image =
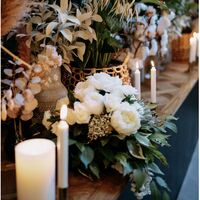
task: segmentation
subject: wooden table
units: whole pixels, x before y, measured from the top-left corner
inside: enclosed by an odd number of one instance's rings
[[[198,67],[194,66],[188,71],[188,64],[171,63],[166,70],[160,73],[158,78],[157,85],[158,90],[157,94],[158,102],[158,111],[161,113],[170,114],[174,114],[183,102],[197,81],[198,79]],[[124,187],[127,180],[122,178],[121,176],[117,174],[108,174],[98,181],[93,182],[86,178],[76,174],[70,174],[69,189],[69,200],[116,200],[120,194]],[[14,165],[9,163],[2,162],[2,171],[5,173],[2,173],[2,200],[11,199],[16,199],[15,194],[15,186]],[[150,81],[146,80],[142,87],[142,97],[146,100],[150,100]],[[8,185],[8,188],[3,188],[4,184]]]

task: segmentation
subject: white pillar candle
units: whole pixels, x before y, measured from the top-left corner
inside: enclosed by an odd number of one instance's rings
[[[66,121],[65,120],[67,117],[67,106],[65,105],[64,104],[61,108],[60,116],[61,120],[58,124],[57,133],[56,132],[57,138],[57,152],[58,170],[58,178],[57,185],[58,183],[58,188],[67,188],[68,186],[68,143],[69,127]]]
[[[197,48],[196,50],[197,46],[197,42],[195,37],[191,37],[190,40],[190,50],[189,63],[192,63],[196,61],[196,54]]]
[[[151,61],[152,68],[151,69],[151,103],[156,103],[156,69],[154,65],[154,63],[155,62]]]
[[[137,61],[136,63],[135,78],[135,88],[136,88],[138,92],[137,97],[140,101],[141,98],[141,87],[140,74],[139,65]]]
[[[32,139],[19,143],[15,148],[16,172],[17,194],[17,200],[55,200],[55,145],[52,141],[45,139]]]

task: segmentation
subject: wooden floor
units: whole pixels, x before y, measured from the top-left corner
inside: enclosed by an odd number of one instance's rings
[[[157,84],[158,111],[161,113],[170,114],[174,114],[180,106],[187,96],[191,90],[198,79],[198,67],[196,66],[189,68],[187,64],[171,63],[166,70],[160,73],[158,77]],[[86,178],[79,175],[70,174],[69,186],[69,199],[72,200],[116,200],[121,192],[124,186],[126,181],[118,175],[114,174],[109,174],[102,179],[96,182],[92,182]],[[142,98],[146,101],[150,101],[150,80],[145,80],[142,86]],[[15,180],[14,178],[11,184],[13,184],[13,189],[10,188],[10,193],[14,192]],[[14,198],[9,198],[9,195],[5,195],[2,199],[16,199]],[[2,185],[4,180],[2,178]]]

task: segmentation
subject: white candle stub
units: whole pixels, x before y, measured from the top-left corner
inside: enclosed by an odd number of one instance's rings
[[[69,152],[68,148],[69,132],[69,127],[66,121],[64,121],[67,117],[67,109],[68,109],[66,105],[64,105],[61,107],[60,116],[61,120],[58,124],[57,131],[56,136],[57,134],[57,148],[58,174],[57,179],[58,177],[58,188],[67,188],[68,186],[68,156]]]
[[[152,68],[151,69],[151,103],[156,103],[156,69],[153,61],[151,61]]]
[[[17,195],[17,200],[55,200],[55,145],[52,141],[45,139],[32,139],[19,143],[15,148],[16,170]]]
[[[135,88],[137,89],[138,95],[137,93],[137,97],[140,101],[141,97],[141,86],[140,75],[139,64],[137,61],[136,63],[135,78]]]

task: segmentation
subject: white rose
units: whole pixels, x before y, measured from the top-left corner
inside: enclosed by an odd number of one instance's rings
[[[119,97],[124,98],[126,97],[124,96],[132,95],[132,97],[136,99],[135,96],[137,94],[137,90],[133,87],[129,85],[124,85],[120,86],[111,91],[111,93],[112,93],[119,96]]]
[[[55,110],[59,110],[58,111],[61,109],[62,105],[68,105],[69,103],[69,99],[66,95],[66,97],[62,98],[57,101]]]
[[[114,111],[118,109],[119,108],[121,103],[123,99],[119,96],[111,93],[109,94],[107,94],[109,93],[105,94],[104,105],[105,103],[106,111],[109,112]]]
[[[103,112],[104,106],[104,96],[103,96],[97,92],[91,92],[93,93],[86,94],[86,96],[84,98],[83,102],[87,109],[90,113],[90,114],[99,115]]]
[[[90,93],[95,92],[95,90],[94,86],[87,81],[83,82],[79,82],[76,86],[74,92],[74,94],[75,98],[80,99],[78,100],[83,101],[84,98],[86,94]]]
[[[50,110],[44,112],[44,116],[42,122],[42,123],[46,128],[48,131],[50,128],[51,122],[47,121],[51,116]]]
[[[79,124],[84,124],[89,123],[90,119],[91,118],[90,113],[87,108],[84,104],[79,102],[75,102],[74,105],[74,111],[76,122]]]
[[[135,108],[127,103],[122,103],[119,110],[114,111],[113,115],[111,117],[111,124],[114,129],[121,135],[124,136],[128,136],[137,132],[141,125],[140,124],[140,118],[138,113]]]
[[[122,81],[118,76],[114,77],[112,77],[109,75],[103,72],[99,73],[97,73],[92,76],[87,77],[87,79],[91,85],[92,85],[98,90],[103,90],[109,92],[114,88],[120,85],[122,85]]]

